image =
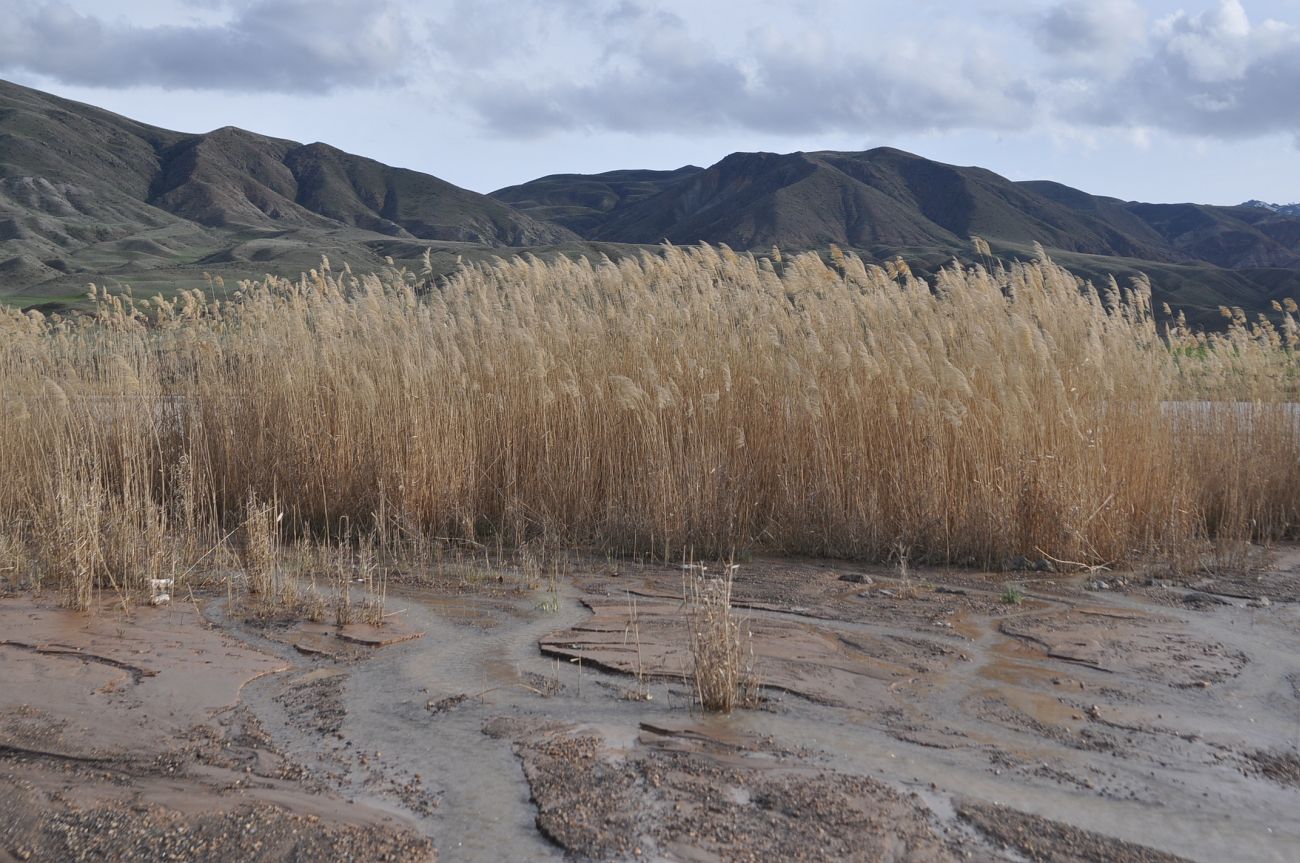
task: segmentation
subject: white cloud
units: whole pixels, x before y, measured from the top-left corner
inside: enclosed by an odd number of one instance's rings
[[[1148,50],[1112,83],[1096,86],[1076,105],[1072,116],[1077,122],[1123,126],[1146,125],[1174,132],[1225,138],[1300,132],[1300,28],[1271,20],[1254,26],[1239,0],[1221,0],[1214,9],[1193,14],[1181,11],[1157,22],[1151,31]]]
[[[735,131],[794,136],[837,134],[871,137],[977,130],[1031,130],[1080,138],[1119,130],[1136,143],[1158,132],[1229,138],[1300,132],[1300,31],[1291,23],[1251,19],[1262,0],[1185,0],[1196,7],[1156,17],[1150,0],[984,0],[971,4],[918,0],[905,4],[873,0],[722,0],[706,4],[685,0],[135,0],[111,14],[93,0],[0,0],[0,70],[43,76],[65,84],[114,88],[154,86],[247,93],[326,93],[346,88],[389,89],[406,81],[438,116],[469,117],[498,137],[530,137],[573,130],[702,135]]]
[[[1193,15],[1180,11],[1158,22],[1152,34],[1158,49],[1168,60],[1181,65],[1191,81],[1212,83],[1241,78],[1247,70],[1252,54],[1252,28],[1244,7],[1236,0],[1221,0],[1217,9]]]
[[[380,0],[362,5],[348,0],[260,0],[236,4],[191,0],[186,2],[208,8],[233,6],[233,16],[221,23],[144,25],[82,12],[63,0],[0,0],[0,68],[44,75],[69,84],[106,87],[145,86],[261,92],[329,92],[341,87],[386,84],[403,79],[405,63],[417,49],[408,19],[397,0]]]
[[[1033,20],[1031,30],[1036,43],[1054,64],[1066,70],[1075,70],[1104,75],[1132,60],[1140,50],[1145,40],[1147,15],[1136,0],[1067,0],[1051,7]]]
[[[1055,134],[1064,127],[1098,131],[1121,127],[1137,145],[1160,131],[1230,138],[1300,130],[1300,39],[1294,26],[1275,21],[1254,24],[1240,0],[1216,0],[1215,5],[1153,19],[1139,0],[1059,0],[1030,15],[1011,9],[1003,14],[935,15],[944,6],[921,2],[904,12],[896,4],[819,1],[795,15],[762,3],[752,11],[762,26],[721,28],[684,11],[684,3],[565,1],[559,49],[570,62],[558,66],[526,55],[515,63],[478,71],[457,89],[466,104],[494,133],[523,137],[567,129],[686,133],[732,129],[791,134],[854,133],[865,136],[969,130],[1045,129]],[[537,40],[542,55],[557,36]],[[584,51],[584,42],[602,46],[601,52]]]
[[[960,51],[951,50],[952,33],[941,32],[939,24],[906,38],[880,37],[862,41],[862,20],[856,29],[837,33],[834,28],[787,21],[731,32],[726,40],[683,14],[642,4],[622,3],[614,13],[586,17],[584,35],[595,38],[604,49],[572,67],[470,75],[463,91],[486,125],[502,134],[528,136],[573,126],[631,132],[704,132],[735,128],[781,133],[929,131],[961,127],[1012,128],[1022,124],[1036,97],[1018,69],[1005,63],[992,38],[964,26],[961,36],[972,37]]]

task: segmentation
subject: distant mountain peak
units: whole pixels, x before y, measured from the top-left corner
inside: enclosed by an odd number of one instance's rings
[[[201,135],[170,131],[0,80],[0,303],[19,295],[58,297],[56,308],[88,282],[145,285],[163,291],[204,283],[208,270],[240,278],[272,272],[295,273],[314,265],[323,254],[362,268],[375,268],[390,259],[411,262],[432,248],[449,261],[463,249],[538,247],[576,242],[575,235],[560,225],[539,221],[502,202],[419,172],[391,167],[320,142],[306,145],[226,125]]]
[[[1296,202],[1285,204],[1270,203],[1259,199],[1252,199],[1245,202],[1240,206],[1259,209],[1263,209],[1271,212],[1285,215],[1300,216],[1300,202]]]
[[[0,222],[14,225],[6,233],[23,236],[24,244],[0,249],[0,261],[20,252],[41,260],[62,259],[102,242],[123,240],[142,226],[194,233],[206,228],[272,231],[308,227],[326,230],[357,230],[384,237],[503,246],[532,246],[574,239],[564,227],[537,221],[501,202],[419,172],[391,167],[319,142],[305,145],[227,125],[199,135],[159,130],[101,110],[6,82],[0,82],[0,177],[29,177],[76,186],[72,203],[15,198],[17,189],[0,196]],[[357,237],[363,244],[377,237]]]

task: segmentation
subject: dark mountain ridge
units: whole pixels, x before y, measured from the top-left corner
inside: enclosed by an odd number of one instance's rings
[[[567,229],[537,221],[498,201],[419,172],[389,166],[318,143],[305,145],[226,126],[205,134],[183,134],[141,124],[110,113],[0,81],[0,178],[56,178],[103,198],[124,197],[207,227],[352,226],[390,235],[500,245],[529,245],[573,239]]]
[[[5,82],[0,85],[0,287],[38,282],[70,271],[111,272],[119,262],[147,268],[151,256],[159,264],[214,255],[229,260],[228,248],[250,237],[302,232],[300,245],[309,244],[318,232],[330,233],[345,246],[364,245],[369,234],[402,239],[467,243],[489,247],[534,246],[576,240],[568,229],[530,217],[501,202],[422,173],[389,166],[318,143],[304,145],[227,126],[204,134],[186,134],[150,126],[98,109]],[[359,232],[340,241],[340,232]]]
[[[1048,181],[1014,182],[985,169],[944,164],[886,147],[862,152],[734,153],[706,169],[690,165],[671,171],[625,170],[592,175],[556,174],[483,196],[422,173],[385,165],[320,143],[303,144],[227,127],[199,135],[160,129],[99,109],[0,81],[0,300],[60,307],[80,301],[87,280],[165,292],[204,285],[209,271],[228,280],[308,269],[325,254],[363,269],[416,261],[431,250],[437,273],[517,247],[545,254],[623,255],[657,244],[725,243],[737,249],[825,249],[831,242],[878,259],[903,254],[921,273],[971,255],[970,235],[980,235],[1003,257],[1026,256],[1036,241],[1073,270],[1091,278],[1150,274],[1158,297],[1187,309],[1195,321],[1214,322],[1219,304],[1266,312],[1272,301],[1300,294],[1300,218],[1283,206],[1252,202],[1234,207],[1120,201]]]
[[[527,211],[536,218],[559,224],[583,236],[594,233],[599,225],[615,214],[663,190],[677,181],[705,170],[695,166],[685,166],[675,170],[618,170],[594,175],[558,174],[540,178],[522,185],[509,187],[492,192],[490,196]]]
[[[888,147],[861,152],[735,153],[707,169],[683,169],[657,179],[657,192],[597,210],[588,207],[582,192],[612,175],[551,177],[492,193],[530,214],[572,211],[565,223],[585,238],[616,242],[724,243],[741,249],[814,248],[833,243],[859,248],[910,247],[958,248],[973,234],[1012,244],[1039,242],[1050,249],[1089,255],[1133,258],[1163,263],[1206,263],[1225,268],[1300,268],[1300,219],[1283,212],[1248,206],[1224,207],[1190,204],[1146,204],[1093,195],[1050,181],[1014,182],[985,169],[942,164]]]

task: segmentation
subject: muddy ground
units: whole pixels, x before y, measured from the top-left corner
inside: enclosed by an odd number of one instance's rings
[[[679,568],[600,561],[562,578],[554,593],[518,588],[514,577],[409,579],[388,591],[389,624],[380,628],[269,621],[214,595],[154,609],[103,605],[92,617],[59,610],[53,597],[0,597],[0,863],[12,860],[483,860],[1300,861],[1300,549],[1287,548],[1261,573],[1170,581],[1137,573],[1057,574],[885,569],[815,561],[756,560],[740,565],[732,599],[751,636],[759,700],[726,718],[694,710]]]

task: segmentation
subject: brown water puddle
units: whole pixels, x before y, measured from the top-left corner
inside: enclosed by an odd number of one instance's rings
[[[57,729],[61,751],[105,753],[116,748],[165,751],[175,737],[236,703],[241,689],[248,681],[289,667],[284,661],[249,649],[203,623],[193,606],[133,609],[128,617],[112,604],[89,616],[28,599],[0,599],[0,662],[7,685],[0,689],[0,714],[20,708],[42,712]],[[150,716],[148,729],[141,727],[140,714]]]

